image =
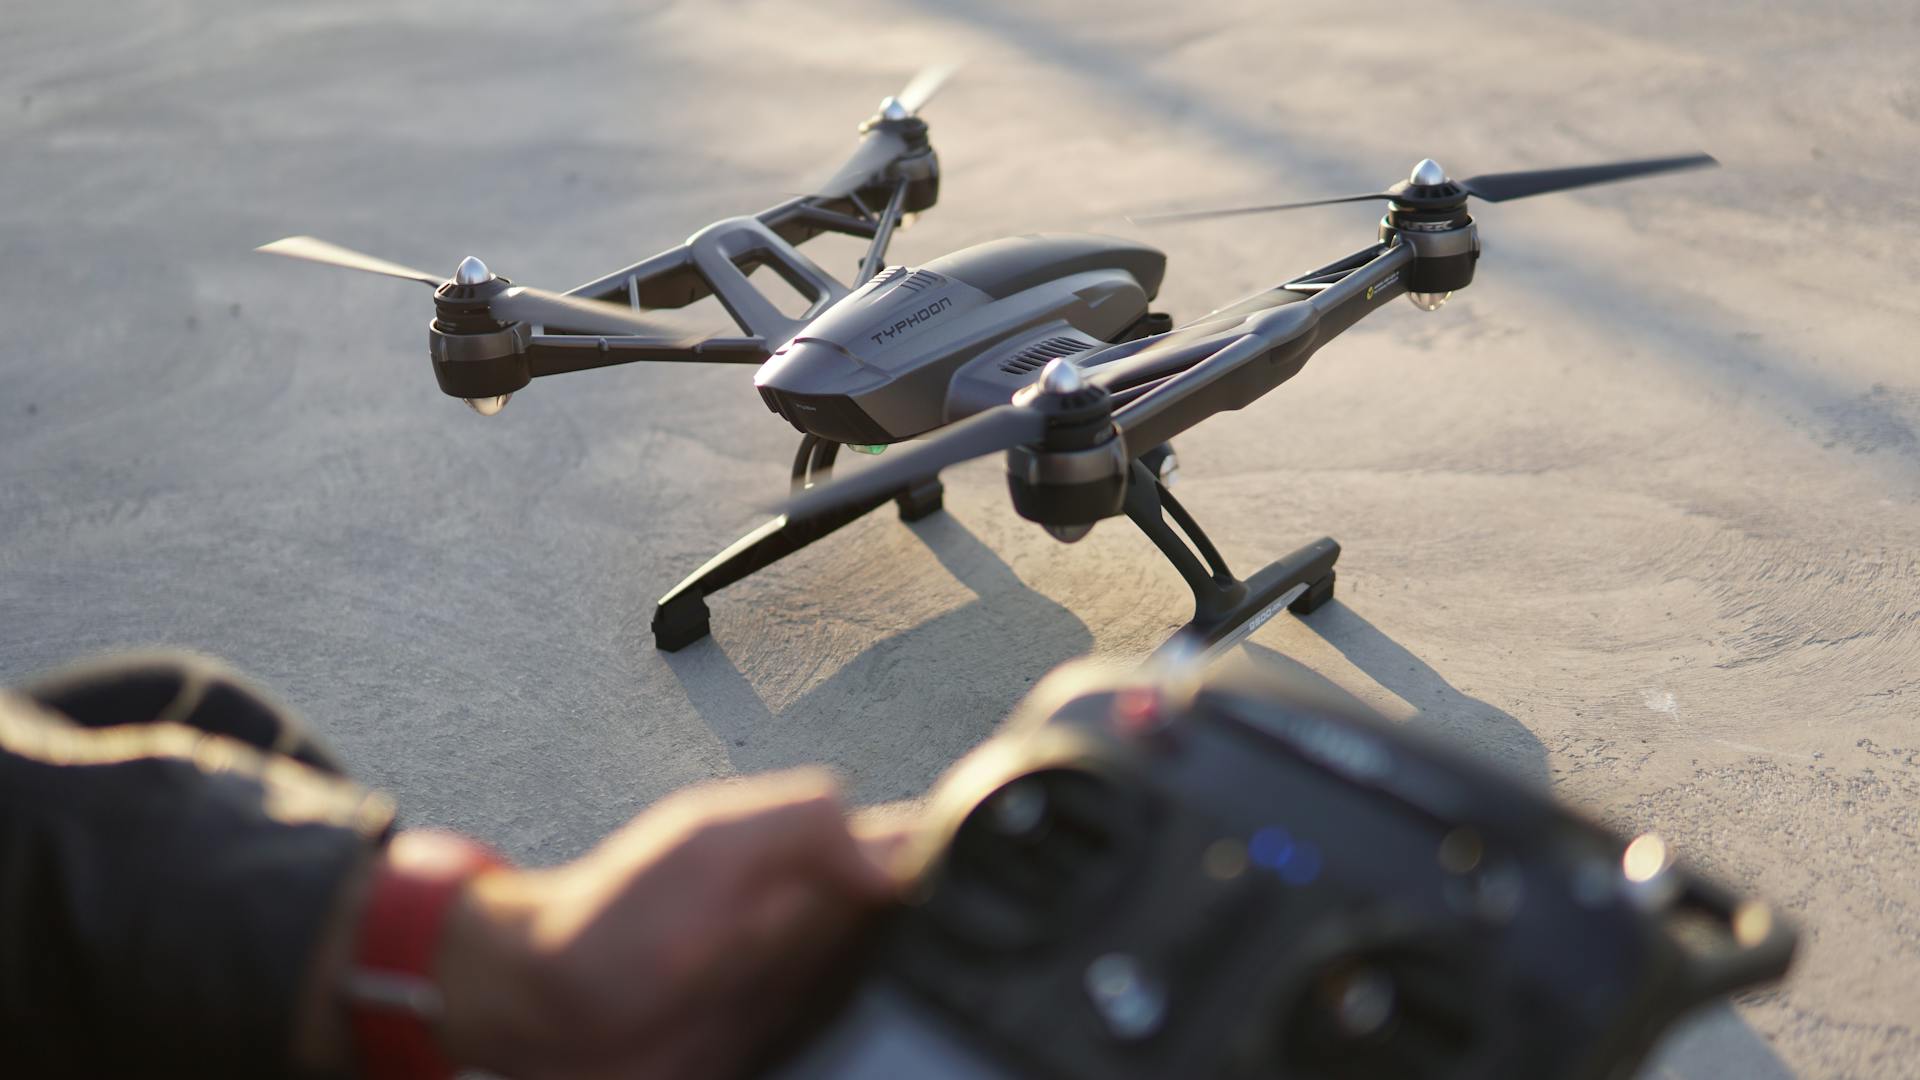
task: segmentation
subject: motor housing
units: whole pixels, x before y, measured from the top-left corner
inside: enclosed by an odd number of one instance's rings
[[[1067,359],[1053,360],[1039,381],[1016,394],[1014,401],[1047,414],[1046,434],[1039,445],[1015,446],[1006,455],[1008,488],[1014,508],[1021,517],[1051,528],[1085,526],[1122,512],[1130,468],[1125,445],[1112,424],[1112,396],[1100,385],[1085,382]],[[1077,540],[1084,532],[1066,534]]]
[[[531,340],[531,328],[524,322],[500,323],[489,314],[488,302],[512,284],[506,277],[489,276],[486,280],[470,284],[451,280],[435,291],[436,316],[429,325],[429,348],[436,379],[444,394],[472,400],[506,396],[526,386],[533,378],[527,353]]]
[[[1385,243],[1397,240],[1410,246],[1417,257],[1405,273],[1407,295],[1423,310],[1436,310],[1453,292],[1466,287],[1472,281],[1480,251],[1477,227],[1466,206],[1467,192],[1444,175],[1437,165],[1427,161],[1415,170],[1413,177],[1387,189],[1392,198],[1388,212],[1381,220],[1378,237]]]

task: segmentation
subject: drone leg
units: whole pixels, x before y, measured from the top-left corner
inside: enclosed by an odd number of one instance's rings
[[[1283,606],[1304,616],[1331,599],[1334,585],[1333,566],[1341,550],[1336,542],[1327,537],[1305,546],[1242,581],[1234,577],[1198,523],[1144,465],[1135,462],[1125,502],[1125,512],[1171,562],[1195,594],[1195,617],[1171,637],[1163,648],[1230,646],[1268,621]],[[1178,533],[1168,523],[1168,517],[1180,528]]]
[[[829,478],[840,444],[811,434],[805,434],[795,456],[791,473],[791,491],[797,493],[815,484],[826,482]]]
[[[918,521],[940,511],[943,506],[943,483],[936,477],[928,478],[900,493],[895,499],[898,505],[901,520],[908,522]]]
[[[741,538],[675,587],[660,600],[651,623],[658,649],[675,652],[708,635],[711,623],[705,597],[793,553],[866,514],[897,496],[890,492],[803,522],[791,522],[784,515],[769,521]]]
[[[1243,598],[1245,587],[1233,575],[1199,527],[1148,468],[1137,461],[1133,464],[1123,511],[1167,557],[1195,594],[1196,622],[1228,611]],[[1166,522],[1169,513],[1193,542],[1193,547]],[[1197,558],[1193,548],[1198,547],[1200,554]]]
[[[804,436],[793,463],[790,486],[795,493],[813,485],[826,482],[830,475],[840,444],[809,434]],[[943,483],[935,476],[913,485],[895,496],[901,519],[907,522],[918,521],[943,509]]]

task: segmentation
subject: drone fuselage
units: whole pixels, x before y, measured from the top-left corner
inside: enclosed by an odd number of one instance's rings
[[[1087,354],[1123,337],[1145,318],[1165,271],[1164,253],[1137,242],[1102,236],[1049,234],[998,239],[914,267],[889,267],[809,321],[759,369],[754,380],[768,406],[802,432],[839,443],[888,445],[1009,401],[1016,391],[1035,380],[1049,358]]]

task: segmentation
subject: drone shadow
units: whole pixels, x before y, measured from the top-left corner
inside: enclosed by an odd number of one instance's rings
[[[1415,723],[1512,775],[1543,789],[1551,786],[1546,750],[1535,735],[1513,716],[1457,689],[1439,672],[1384,633],[1342,601],[1335,599],[1303,622],[1369,678],[1420,711]],[[1276,651],[1251,643],[1246,647],[1263,661],[1305,672],[1314,680],[1328,681]]]
[[[697,714],[722,743],[733,768],[743,773],[813,762],[828,764],[843,776],[855,803],[881,802],[922,796],[936,778],[995,729],[1035,680],[1062,662],[1089,652],[1093,635],[1072,612],[1028,587],[997,554],[950,514],[942,513],[909,525],[946,571],[974,594],[974,599],[869,646],[789,704],[770,708],[747,673],[757,666],[751,648],[730,651],[720,640],[709,639],[665,658]]]

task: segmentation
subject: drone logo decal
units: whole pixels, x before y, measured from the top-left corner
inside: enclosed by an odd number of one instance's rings
[[[917,324],[930,320],[936,315],[952,307],[952,298],[943,297],[922,308],[890,327],[882,328],[880,332],[869,335],[875,344],[882,344],[883,338],[891,339],[901,332]]]

